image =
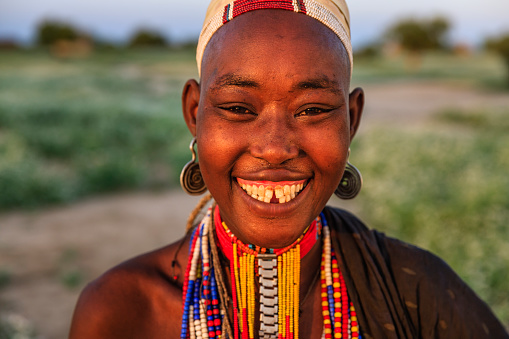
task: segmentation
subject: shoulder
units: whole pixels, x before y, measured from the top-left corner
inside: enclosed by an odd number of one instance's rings
[[[443,259],[428,251],[393,238],[383,236],[387,255],[388,263],[398,289],[398,293],[413,322],[422,337],[448,337],[452,336],[466,338],[509,338],[504,328],[487,304],[471,289]]]
[[[111,269],[89,284],[81,294],[74,313],[70,335],[70,339],[85,338],[98,338],[176,337],[180,334],[176,332],[180,327],[183,271],[187,265],[187,249],[188,239],[184,238],[176,243],[131,259]],[[177,255],[175,274],[171,263]],[[177,280],[172,275],[178,274]]]
[[[344,260],[351,267],[369,267],[370,277],[365,276],[366,271],[362,269],[349,272],[358,286],[362,280],[370,281],[373,275],[381,285],[381,290],[392,291],[388,297],[394,305],[400,305],[413,324],[421,337],[439,337],[446,336],[459,337],[508,338],[503,327],[487,305],[475,293],[453,270],[445,261],[429,251],[393,238],[375,230],[370,229],[354,215],[346,211],[334,208],[326,208],[326,219],[332,226]]]

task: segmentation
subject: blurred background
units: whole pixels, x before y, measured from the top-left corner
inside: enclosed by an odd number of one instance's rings
[[[199,198],[185,196],[178,184],[180,169],[191,158],[187,147],[191,138],[181,117],[180,96],[183,83],[197,74],[194,58],[196,42],[207,5],[206,0],[166,1],[122,1],[4,0],[0,2],[0,338],[65,338],[79,290],[108,268],[132,256],[169,243],[183,236],[186,217]],[[355,0],[350,5],[355,62],[352,85],[364,87],[367,101],[362,127],[352,146],[351,162],[363,172],[365,186],[357,199],[347,203],[332,198],[330,203],[356,212],[369,226],[425,248],[443,257],[474,290],[490,305],[505,325],[509,327],[509,174],[509,2],[501,0],[478,2],[430,0],[426,2]]]

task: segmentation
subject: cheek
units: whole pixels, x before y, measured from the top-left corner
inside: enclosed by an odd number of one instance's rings
[[[348,150],[350,143],[349,130],[345,123],[340,123],[325,129],[318,130],[313,133],[309,133],[303,140],[303,145],[307,145],[305,151],[316,165],[318,171],[327,176],[331,176],[330,180],[340,180],[334,177],[340,178],[347,160]]]
[[[213,193],[221,187],[229,187],[226,183],[229,179],[229,174],[237,156],[241,140],[235,139],[235,133],[224,133],[229,130],[224,128],[220,121],[211,121],[205,117],[197,121],[197,143],[200,166],[203,176],[209,190]],[[202,126],[215,126],[213,128]]]

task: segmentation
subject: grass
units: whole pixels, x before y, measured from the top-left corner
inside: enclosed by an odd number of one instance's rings
[[[68,289],[72,290],[83,286],[85,275],[77,264],[78,254],[77,250],[70,248],[68,248],[62,251],[58,264],[58,277],[62,285]]]
[[[7,287],[11,282],[11,274],[8,270],[1,268],[0,269],[0,290],[3,288]]]
[[[188,147],[190,136],[181,117],[180,96],[182,86],[187,79],[196,76],[193,52],[154,50],[123,53],[116,51],[96,53],[87,59],[56,60],[43,51],[0,53],[0,209],[32,208],[78,200],[86,196],[102,194],[120,190],[159,189],[178,185],[178,176],[183,164],[189,160]],[[362,217],[368,224],[393,236],[431,250],[446,260],[493,308],[503,322],[509,325],[509,250],[509,231],[506,225],[509,218],[509,177],[506,172],[509,167],[509,111],[493,112],[469,112],[450,110],[437,115],[438,129],[399,130],[379,128],[359,137],[353,146],[352,161],[363,173],[365,186],[358,200]],[[504,70],[502,62],[492,55],[473,55],[459,58],[448,55],[430,54],[424,56],[418,69],[408,69],[404,56],[356,61],[352,84],[378,83],[393,81],[439,80],[498,90],[503,89]],[[72,288],[81,281],[80,272],[71,267],[60,276],[63,285]]]
[[[446,260],[454,269],[494,310],[505,324],[509,324],[509,290],[507,283],[509,276],[509,230],[506,225],[509,218],[509,176],[506,171],[509,166],[509,111],[495,113],[448,111],[439,113],[437,119],[449,128],[437,130],[423,129],[419,132],[381,128],[368,135],[361,136],[354,145],[352,162],[363,172],[365,186],[358,200],[362,216],[369,225],[396,237],[430,250]]]
[[[352,81],[355,86],[371,83],[384,83],[390,81],[438,80],[455,84],[469,85],[494,91],[507,91],[509,87],[505,76],[506,70],[503,61],[497,54],[477,53],[461,56],[439,52],[424,54],[417,59],[402,53],[390,57],[366,58],[359,58],[354,61],[354,72]]]
[[[13,313],[0,313],[0,339],[30,339],[37,338],[33,327],[29,321],[23,317]]]
[[[0,54],[0,177],[0,209],[23,208],[72,201],[91,195],[122,190],[170,187],[176,183],[180,169],[188,157],[185,146],[190,140],[180,113],[180,90],[194,67],[187,52],[175,52],[153,51],[149,53],[135,52],[131,55],[100,54],[90,59],[59,61],[40,51],[33,53]]]

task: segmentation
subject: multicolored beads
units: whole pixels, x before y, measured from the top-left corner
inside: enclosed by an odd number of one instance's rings
[[[323,245],[321,265],[321,286],[322,312],[324,327],[324,332],[322,338],[328,339],[335,338],[360,338],[360,333],[355,311],[353,304],[349,299],[345,282],[342,274],[339,268],[338,261],[331,243],[330,231],[323,213],[321,215],[323,223]]]
[[[265,249],[250,245],[246,245],[239,241],[220,220],[219,211],[215,210],[215,230],[219,240],[218,247],[230,259],[230,272],[234,319],[233,326],[235,339],[273,338],[284,339],[299,339],[300,279],[300,261],[320,236],[323,229],[323,238],[321,268],[321,289],[323,324],[323,338],[361,338],[355,309],[348,296],[345,282],[339,267],[337,258],[331,244],[330,233],[325,217],[322,213],[298,240],[290,246],[283,249]],[[181,331],[181,339],[223,338],[223,319],[226,313],[221,308],[215,270],[220,268],[213,267],[208,237],[212,230],[212,208],[208,212],[198,227],[194,230],[190,240],[189,257],[183,289],[183,313]],[[255,337],[255,311],[257,304],[259,316],[259,331]],[[259,283],[259,291],[257,292],[255,278]]]

